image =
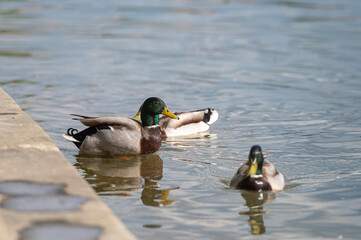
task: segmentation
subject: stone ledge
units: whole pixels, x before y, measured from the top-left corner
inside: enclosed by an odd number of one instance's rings
[[[95,192],[81,176],[72,164],[66,160],[58,148],[41,127],[28,116],[4,90],[0,88],[0,214],[0,240],[50,239],[58,239],[53,236],[46,236],[46,234],[68,234],[75,237],[79,234],[84,238],[104,240],[135,239],[122,223],[100,199]]]

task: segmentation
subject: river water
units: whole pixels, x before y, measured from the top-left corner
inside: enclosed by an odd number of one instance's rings
[[[229,0],[191,1],[184,0],[120,1],[111,0],[99,1],[7,1],[0,2],[0,84],[48,133],[65,155],[129,229],[140,239],[360,239],[361,227],[361,2],[356,0],[311,1],[307,0],[233,1]],[[150,96],[157,96],[163,99],[171,111],[193,110],[208,107],[217,109],[220,118],[207,133],[189,137],[165,140],[158,154],[144,156],[109,158],[96,158],[79,156],[76,147],[61,137],[68,127],[82,128],[81,124],[71,120],[71,113],[95,116],[133,116],[143,101]],[[266,152],[271,152],[268,158],[286,178],[286,190],[275,193],[254,194],[228,189],[228,183],[239,166],[246,161],[250,146],[260,144]]]

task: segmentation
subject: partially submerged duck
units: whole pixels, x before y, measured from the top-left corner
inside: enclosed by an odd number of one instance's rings
[[[259,191],[263,190],[266,191],[278,191],[283,190],[285,184],[283,175],[279,172],[275,168],[272,163],[265,159],[260,146],[256,145],[250,149],[248,162],[244,163],[238,170],[230,182],[230,186],[234,188],[239,189]]]
[[[89,117],[78,115],[72,115],[80,118],[73,119],[78,120],[88,128],[80,132],[73,128],[69,128],[66,134],[63,135],[66,139],[73,142],[79,149],[82,153],[101,155],[115,155],[138,154],[145,154],[157,152],[160,147],[162,139],[162,134],[159,125],[159,113],[174,119],[178,119],[178,117],[171,112],[169,110],[161,99],[154,97],[146,99],[142,106],[141,113],[141,123],[132,119],[121,117]]]
[[[204,109],[196,110],[192,111],[180,112],[173,113],[179,117],[179,120],[175,120],[164,116],[160,116],[159,121],[159,125],[161,129],[163,139],[164,138],[169,137],[173,137],[190,135],[199,133],[207,131],[210,127],[210,125],[214,123],[218,118],[218,112],[213,109],[208,108]],[[143,106],[141,108],[133,119],[140,121],[141,117],[141,110]]]

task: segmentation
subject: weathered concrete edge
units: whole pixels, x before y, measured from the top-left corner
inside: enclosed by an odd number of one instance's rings
[[[38,183],[44,183],[65,184],[66,194],[85,197],[89,199],[78,209],[74,211],[48,212],[21,212],[5,209],[0,207],[0,239],[13,240],[19,239],[21,230],[32,226],[35,222],[62,221],[74,224],[96,227],[102,229],[102,233],[99,238],[101,240],[135,239],[134,235],[129,232],[124,225],[114,214],[101,200],[90,186],[79,174],[75,168],[63,155],[43,129],[24,112],[21,109],[15,101],[0,87],[0,182],[9,181],[20,180]],[[0,202],[7,197],[0,194]]]

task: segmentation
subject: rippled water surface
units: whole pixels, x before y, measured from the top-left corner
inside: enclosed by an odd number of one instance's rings
[[[356,0],[300,1],[215,1],[114,1],[9,1],[3,0],[0,5],[0,84],[45,130],[114,212],[139,239],[359,239],[361,235],[361,66],[361,2]],[[79,156],[76,147],[61,137],[68,127],[82,128],[81,124],[71,120],[70,112],[93,116],[133,116],[145,98],[151,96],[160,96],[172,112],[211,107],[218,110],[220,117],[207,134],[166,140],[157,155],[111,158],[95,158]],[[236,191],[228,189],[228,183],[237,169],[246,159],[252,144],[260,144],[266,152],[271,152],[268,158],[285,175],[287,187],[283,192],[261,194]]]

